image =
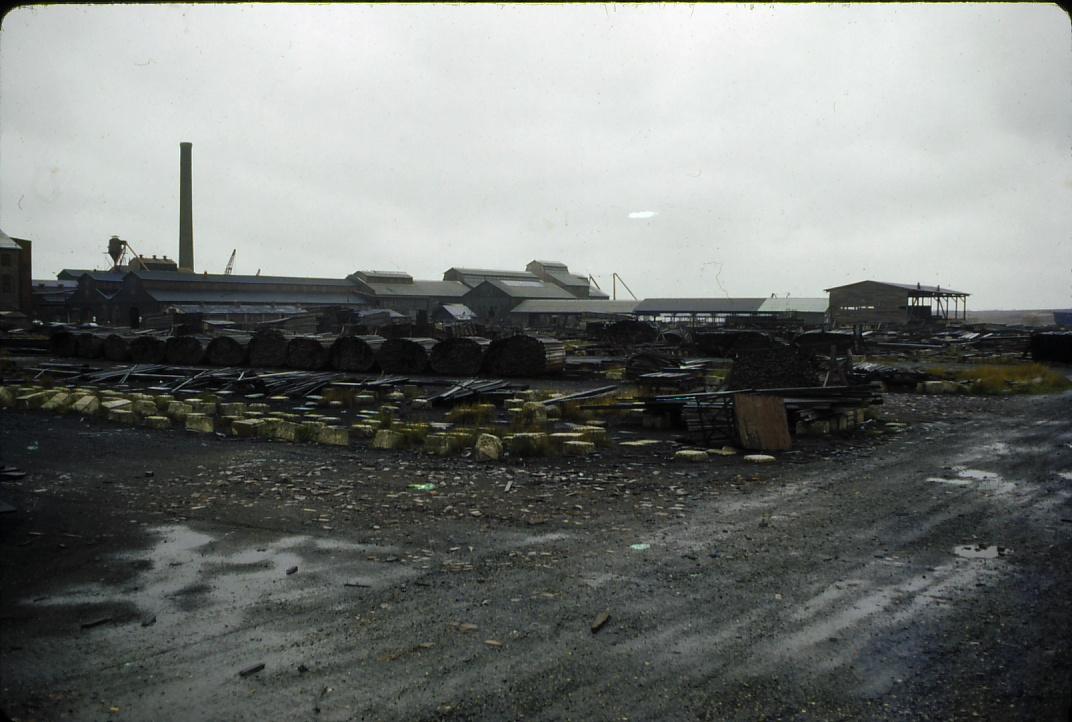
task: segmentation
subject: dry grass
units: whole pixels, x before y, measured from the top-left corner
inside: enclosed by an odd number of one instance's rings
[[[971,382],[972,393],[990,395],[1055,393],[1072,388],[1072,382],[1065,376],[1041,364],[1033,363],[1012,365],[986,365],[958,371],[952,371],[942,368],[927,369],[932,375],[951,380]]]

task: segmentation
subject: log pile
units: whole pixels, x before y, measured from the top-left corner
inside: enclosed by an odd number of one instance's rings
[[[261,329],[251,339],[248,347],[249,365],[256,367],[283,367],[286,363],[288,338],[281,332],[273,329]]]
[[[102,355],[104,341],[104,337],[91,333],[79,333],[76,339],[76,352],[78,357],[91,359],[98,358]]]
[[[519,335],[495,340],[490,344],[485,357],[485,369],[489,374],[497,376],[536,376],[561,372],[565,364],[565,352],[563,342],[553,338]]]
[[[244,365],[248,359],[248,349],[251,337],[244,336],[220,335],[212,339],[207,346],[205,357],[206,362],[211,365],[228,367]]]
[[[727,390],[748,389],[760,389],[798,387],[813,387],[819,385],[819,371],[813,355],[793,346],[784,346],[736,352],[736,358],[726,379]]]
[[[341,371],[367,372],[373,369],[376,364],[376,355],[385,340],[382,336],[374,335],[362,336],[340,336],[332,345],[330,352],[330,364],[332,368]]]
[[[437,343],[431,352],[429,361],[432,371],[438,374],[453,376],[474,376],[478,374],[483,365],[486,352],[491,343],[489,339],[481,337],[458,337],[444,340]]]
[[[113,333],[105,337],[102,349],[102,353],[103,357],[110,361],[122,363],[130,360],[130,353],[129,344],[132,337],[130,336]]]
[[[382,345],[377,354],[377,360],[381,369],[386,373],[401,374],[419,374],[425,372],[428,368],[430,352],[438,341],[431,338],[413,337],[409,338],[389,338]]]
[[[305,370],[320,370],[326,368],[329,363],[331,347],[331,341],[309,336],[297,336],[288,340],[286,355],[286,364],[289,368]]]
[[[166,342],[163,338],[152,335],[140,335],[130,340],[128,347],[131,360],[136,363],[160,364],[166,359]]]
[[[205,337],[189,335],[169,337],[165,344],[165,358],[168,363],[179,365],[200,365],[205,361],[206,351],[209,340]]]

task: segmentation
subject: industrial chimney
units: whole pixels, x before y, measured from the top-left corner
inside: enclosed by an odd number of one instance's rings
[[[178,270],[189,272],[194,271],[193,248],[192,213],[192,191],[191,162],[192,144],[188,142],[180,142],[180,201]]]

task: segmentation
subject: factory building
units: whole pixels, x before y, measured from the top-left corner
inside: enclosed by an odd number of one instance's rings
[[[24,318],[29,316],[32,310],[32,241],[10,237],[0,229],[0,313],[9,318]]]
[[[426,323],[439,308],[446,304],[458,304],[470,288],[463,283],[455,280],[416,280],[409,274],[402,272],[368,271],[356,271],[346,278],[372,307],[391,309],[405,315],[421,324]]]
[[[728,325],[739,321],[760,322],[793,322],[808,326],[821,326],[826,320],[827,298],[792,298],[772,296],[747,298],[658,298],[644,299],[637,304],[634,312],[637,317],[644,320],[711,325]]]
[[[523,301],[510,311],[511,324],[529,328],[553,329],[558,328],[578,328],[588,321],[611,321],[632,317],[638,302],[634,300],[623,301],[600,299],[531,299]]]

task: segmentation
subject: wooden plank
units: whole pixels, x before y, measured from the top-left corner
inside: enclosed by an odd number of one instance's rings
[[[792,443],[788,427],[788,422],[783,399],[777,396],[758,394],[736,394],[735,399],[735,415],[740,443],[745,449],[770,451],[790,449]]]

